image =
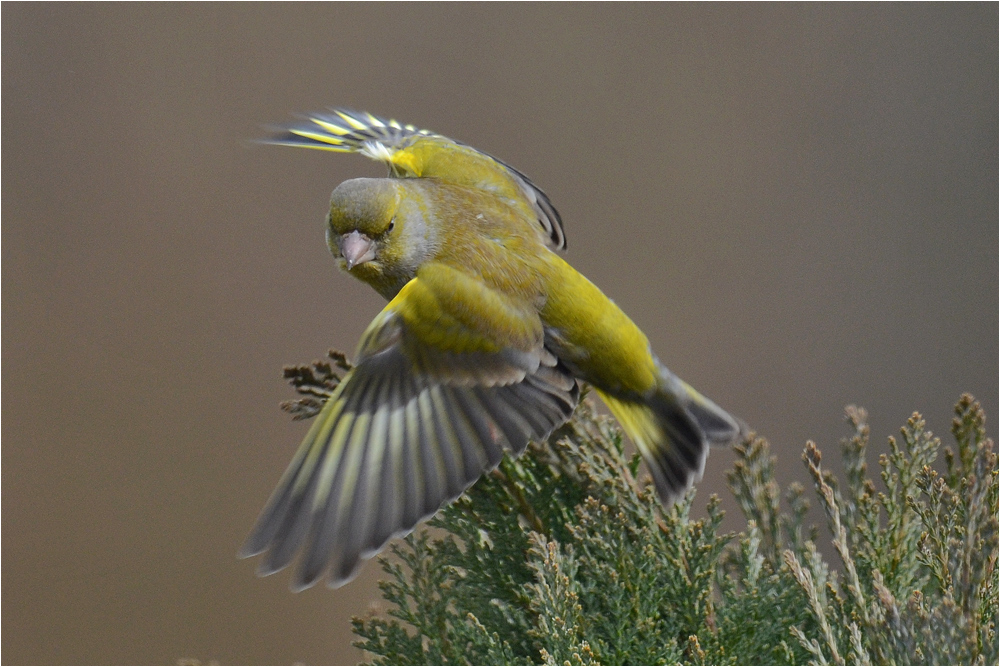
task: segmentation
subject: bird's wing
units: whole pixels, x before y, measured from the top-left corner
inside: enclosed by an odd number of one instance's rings
[[[278,128],[276,134],[264,142],[339,152],[356,152],[386,163],[392,175],[399,177],[430,177],[457,184],[484,189],[509,197],[518,197],[528,206],[542,228],[549,246],[557,250],[565,249],[566,242],[560,215],[544,192],[521,172],[488,154],[438,134],[365,113],[334,108],[330,113],[307,114],[303,123]]]
[[[339,586],[353,578],[362,560],[378,552],[391,537],[411,531],[415,525],[461,494],[483,474],[498,465],[505,450],[521,453],[530,439],[542,440],[570,416],[580,396],[577,382],[557,365],[557,360],[531,332],[535,325],[502,297],[484,292],[474,280],[440,270],[415,277],[370,325],[359,348],[358,361],[324,405],[240,553],[244,557],[268,551],[260,566],[260,574],[270,574],[288,565],[301,548],[303,553],[293,587],[307,588],[327,573],[330,586]],[[519,331],[510,323],[523,318]]]

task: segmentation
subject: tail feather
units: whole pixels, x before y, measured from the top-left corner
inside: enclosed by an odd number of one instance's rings
[[[647,399],[627,399],[598,392],[640,451],[652,475],[656,490],[664,505],[668,506],[685,493],[690,486],[701,479],[710,446],[724,446],[734,443],[744,431],[743,424],[663,368],[660,387]]]

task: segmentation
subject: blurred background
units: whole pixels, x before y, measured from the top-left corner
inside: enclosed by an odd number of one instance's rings
[[[281,378],[282,365],[310,361],[332,347],[350,351],[383,303],[370,288],[338,273],[323,241],[328,192],[346,178],[385,173],[365,158],[256,145],[265,125],[335,104],[370,111],[440,132],[496,155],[531,176],[562,212],[569,243],[567,258],[635,319],[669,368],[772,440],[783,483],[808,480],[798,455],[811,438],[836,462],[846,403],[869,408],[875,451],[918,409],[947,441],[953,403],[967,390],[983,401],[995,439],[998,408],[998,12],[996,4],[758,5],[434,5],[4,4],[2,30],[3,240],[2,567],[4,663],[171,663],[183,658],[226,663],[357,662],[348,621],[376,601],[379,569],[371,562],[352,586],[291,594],[287,571],[263,580],[234,555],[306,430],[276,407],[293,394]],[[718,450],[710,457],[697,505],[715,491],[738,514],[723,480],[733,454]]]

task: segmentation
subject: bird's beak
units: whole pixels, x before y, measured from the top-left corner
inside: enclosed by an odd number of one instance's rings
[[[372,260],[375,258],[375,250],[373,241],[365,235],[356,230],[341,236],[340,245],[341,254],[346,261],[347,269],[350,270],[355,266],[359,265]]]

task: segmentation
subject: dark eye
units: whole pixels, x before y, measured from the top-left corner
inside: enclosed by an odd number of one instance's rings
[[[391,232],[394,228],[395,222],[395,217],[393,217],[390,222],[388,226],[387,231]]]

